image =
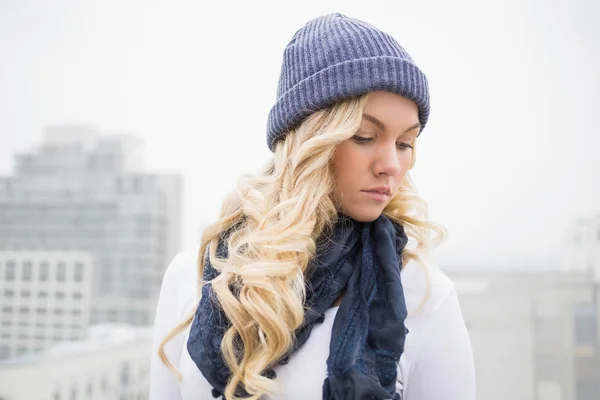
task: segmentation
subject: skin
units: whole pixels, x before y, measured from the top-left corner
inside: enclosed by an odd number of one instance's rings
[[[352,138],[344,140],[337,146],[333,156],[332,165],[336,186],[331,196],[338,209],[349,217],[362,222],[371,222],[378,218],[399,188],[412,164],[414,142],[420,130],[417,105],[411,100],[391,92],[375,91],[365,108],[361,128]],[[364,191],[380,185],[390,186],[392,194],[386,201],[374,200]],[[383,123],[383,127],[369,120],[369,115]]]

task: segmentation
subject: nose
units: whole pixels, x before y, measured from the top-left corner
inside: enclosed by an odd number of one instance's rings
[[[377,153],[376,159],[374,163],[373,170],[374,174],[378,176],[383,175],[394,176],[398,175],[401,171],[401,166],[398,152],[395,141],[390,145],[388,144],[382,145]]]

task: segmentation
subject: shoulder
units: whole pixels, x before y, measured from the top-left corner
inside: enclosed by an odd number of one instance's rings
[[[182,316],[196,300],[198,279],[198,261],[199,245],[195,245],[187,248],[175,255],[167,267],[165,271],[162,283],[161,292],[171,293],[176,303],[176,307],[180,312]]]
[[[177,281],[182,279],[189,278],[189,273],[196,273],[197,268],[199,245],[193,245],[181,251],[173,257],[165,272],[164,279],[168,279],[172,281]]]
[[[401,274],[407,306],[409,313],[409,317],[416,318],[427,318],[434,314],[440,307],[455,291],[455,287],[454,283],[442,270],[434,259],[430,258],[426,267],[422,266],[414,261],[408,263],[402,270]]]
[[[443,305],[455,297],[455,285],[434,261],[430,260],[426,268],[415,262],[409,262],[401,273],[408,313],[405,323],[409,332],[407,336],[404,358],[405,367],[411,366],[416,360],[421,349],[429,339],[429,334],[435,320],[442,318],[447,309]]]
[[[450,348],[457,353],[451,357],[458,359],[462,357],[467,361],[463,364],[468,366],[471,355],[470,344],[454,283],[438,265],[435,261],[430,260],[427,267],[423,267],[415,262],[408,263],[401,273],[403,282],[408,312],[407,318],[405,322],[409,332],[406,339],[405,352],[401,358],[400,371],[404,385],[413,377],[415,365],[420,364],[431,370],[440,365],[444,365],[440,358],[442,353]],[[435,356],[430,356],[430,352],[436,352]]]
[[[408,312],[406,326],[409,331],[406,338],[405,351],[401,358],[399,368],[399,384],[403,389],[405,398],[441,398],[445,396],[454,399],[475,399],[475,374],[473,353],[469,335],[465,323],[454,283],[439,267],[436,262],[430,262],[426,269],[417,264],[407,266],[403,276]],[[430,383],[436,381],[436,386]]]

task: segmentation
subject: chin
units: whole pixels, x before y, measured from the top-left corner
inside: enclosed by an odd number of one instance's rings
[[[344,213],[351,218],[357,221],[362,222],[371,222],[375,220],[380,217],[383,211],[382,209],[370,209],[367,207],[360,207],[362,208],[345,210]]]

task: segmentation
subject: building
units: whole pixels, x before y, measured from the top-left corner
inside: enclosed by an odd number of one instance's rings
[[[600,214],[590,218],[583,218],[575,222],[564,236],[563,241],[564,245],[563,248],[564,264],[569,271],[588,271],[592,273],[596,280],[600,282]]]
[[[151,329],[147,327],[136,327],[112,323],[90,327],[90,337],[85,341],[66,343],[55,346],[43,354],[35,356],[19,357],[0,363],[0,400],[144,400],[148,398],[149,378],[149,355],[151,347]]]
[[[488,400],[512,399],[527,400],[600,400],[600,365],[598,313],[598,285],[589,271],[563,271],[512,271],[490,272],[455,271],[447,273],[455,283],[474,350],[477,379],[477,398]]]
[[[63,341],[80,340],[86,337],[90,319],[90,307],[94,257],[88,252],[0,251],[0,359],[12,357],[28,353],[39,352]]]
[[[94,270],[91,309],[91,322],[118,321],[145,325],[151,324],[162,277],[167,264],[179,250],[181,223],[181,177],[177,174],[154,174],[143,171],[140,159],[141,142],[130,135],[101,136],[94,128],[76,125],[61,125],[46,127],[44,140],[39,148],[16,156],[15,169],[13,176],[0,178],[0,251],[15,251],[28,252],[49,251],[64,252],[81,251],[90,253],[94,260]]]

